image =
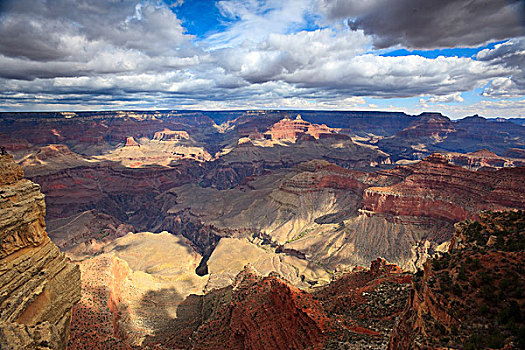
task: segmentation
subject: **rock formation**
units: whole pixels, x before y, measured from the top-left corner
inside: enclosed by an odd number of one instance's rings
[[[24,178],[22,170],[13,160],[11,155],[0,155],[0,335],[0,349],[65,349],[68,340],[71,309],[80,297],[80,273],[77,265],[69,263],[67,259],[49,239],[45,230],[45,211],[44,196],[40,192],[40,186]]]
[[[442,153],[450,163],[461,166],[471,170],[490,170],[503,168],[525,166],[525,160],[523,159],[499,156],[485,149],[465,154],[450,152],[444,152]],[[520,154],[514,154],[518,156]]]
[[[524,167],[507,168],[489,172],[471,171],[449,163],[444,156],[436,154],[414,164],[376,172],[364,172],[343,168],[325,161],[316,160],[302,163],[290,171],[275,171],[259,176],[248,177],[243,185],[225,191],[188,184],[172,190],[169,196],[176,195],[177,200],[170,205],[168,211],[175,213],[188,208],[189,202],[191,212],[203,222],[221,229],[230,228],[260,233],[267,236],[270,241],[304,255],[308,261],[316,262],[332,270],[339,265],[350,267],[356,265],[365,266],[371,260],[381,256],[407,270],[415,271],[426,259],[437,251],[444,250],[452,235],[453,224],[458,220],[475,217],[479,211],[489,209],[522,208],[525,204],[524,192],[525,184]]]
[[[478,116],[473,116],[454,121],[438,113],[423,113],[416,117],[402,130],[393,135],[380,139],[376,143],[380,149],[390,154],[394,161],[402,159],[421,159],[433,153],[447,151],[466,153],[484,149],[503,155],[508,148],[515,147],[520,149],[525,148],[524,139],[525,127],[513,123],[508,121],[500,122],[488,120]]]
[[[216,160],[208,164],[206,173],[201,181],[202,186],[210,186],[221,190],[232,188],[240,184],[247,177],[261,175],[265,172],[285,168],[290,168],[300,163],[317,159],[322,159],[346,168],[371,169],[383,164],[390,164],[389,155],[373,147],[368,147],[355,143],[347,136],[325,126],[314,125],[302,120],[283,119],[271,126],[263,137],[256,136],[252,138],[240,138],[235,145],[226,147],[216,155]]]
[[[431,349],[454,348],[475,349],[516,349],[525,347],[525,319],[523,315],[525,300],[523,293],[525,282],[523,267],[523,252],[525,248],[525,211],[485,212],[479,215],[479,221],[466,221],[456,224],[456,230],[447,254],[429,261],[425,264],[424,269],[416,274],[413,280],[410,299],[392,335],[389,346],[390,349]]]
[[[287,117],[274,124],[268,131],[263,134],[263,138],[276,141],[279,140],[284,140],[294,142],[303,135],[309,135],[318,140],[321,136],[333,135],[337,133],[333,130],[325,125],[312,124],[302,119],[300,115],[297,115],[296,119],[293,120]],[[349,138],[345,135],[341,135],[341,138]]]
[[[399,216],[419,216],[430,217],[448,220],[455,222],[471,217],[481,210],[486,209],[520,208],[525,207],[525,196],[520,189],[525,188],[525,168],[505,169],[495,172],[474,172],[449,164],[445,156],[436,153],[416,164],[407,166],[391,172],[392,176],[398,171],[404,172],[404,180],[391,186],[381,187],[371,187],[365,190],[362,207],[366,211],[387,213]]]
[[[406,295],[407,276],[398,273],[397,268],[376,257],[381,256],[404,270],[416,271],[427,259],[447,251],[456,220],[476,219],[480,210],[521,209],[525,206],[523,155],[525,147],[525,127],[505,121],[492,121],[476,116],[455,121],[434,112],[411,116],[402,113],[305,111],[294,120],[282,111],[119,111],[115,112],[0,113],[0,145],[14,153],[29,179],[39,184],[46,195],[49,236],[79,264],[84,275],[82,302],[74,311],[72,348],[185,348],[255,346],[264,330],[277,340],[264,346],[306,348],[362,348],[365,344],[382,349]],[[23,201],[9,208],[27,208],[20,222],[26,229],[8,228],[2,232],[3,259],[17,258],[42,246],[51,251],[43,228],[43,202],[37,186],[21,178],[20,168],[5,162],[5,187],[20,186],[20,194],[5,193],[3,205]],[[275,315],[275,325],[263,322],[250,309],[251,305],[258,314],[270,310],[286,310],[286,315]],[[259,272],[243,272],[247,283],[240,283],[236,277],[248,263]],[[371,271],[357,269],[340,277],[340,271],[352,271],[356,265],[365,266],[373,259]],[[290,318],[298,327],[290,327],[294,340],[277,328],[287,327]],[[44,302],[37,298],[22,319]],[[161,234],[127,234],[135,231],[172,232]],[[219,333],[217,337],[199,333],[198,329]],[[497,245],[497,235],[487,241]],[[40,327],[31,334],[43,334]]]
[[[25,176],[32,177],[39,175],[47,175],[65,169],[84,166],[89,166],[93,164],[93,160],[73,152],[65,145],[59,144],[51,144],[51,145],[39,147],[39,149],[34,152],[27,155],[18,162],[24,170]]]
[[[134,138],[130,136],[126,138],[125,146],[123,147],[136,147],[140,148],[141,147],[139,143],[136,142]]]
[[[221,290],[216,290],[203,297],[204,321],[193,334],[195,349],[218,349],[227,344],[230,349],[263,349],[267,348],[290,349],[361,348],[365,343],[371,349],[378,349],[385,346],[389,333],[408,296],[407,287],[411,277],[382,268],[389,265],[379,259],[375,267],[350,273],[342,273],[329,285],[314,292],[308,293],[294,288],[284,279],[275,273],[263,278],[253,267],[248,266],[237,276],[232,286]]]
[[[203,295],[189,295],[179,306],[176,319],[172,320],[171,328],[146,339],[143,345],[161,349],[348,349],[361,349],[365,345],[370,349],[381,349],[385,347],[391,330],[408,297],[409,275],[397,272],[396,267],[379,259],[372,264],[371,270],[363,269],[352,272],[340,272],[331,284],[314,292],[299,290],[275,272],[263,277],[252,265],[247,265],[235,278],[232,285],[211,291]]]
[[[309,294],[291,286],[276,276],[261,277],[257,272],[247,268],[238,275],[234,284],[230,288],[231,298],[225,299],[203,324],[198,328],[193,337],[195,342],[194,349],[248,349],[252,350],[261,349],[297,349],[316,348],[320,349],[323,338],[330,329],[330,321],[319,302],[313,299]]]
[[[169,129],[165,129],[162,131],[156,132],[154,135],[153,139],[159,141],[173,141],[188,140],[189,138],[189,134],[185,131],[174,131]]]

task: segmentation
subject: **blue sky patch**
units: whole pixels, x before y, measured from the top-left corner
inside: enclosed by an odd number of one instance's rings
[[[216,1],[204,0],[192,0],[190,1],[185,1],[180,5],[172,8],[172,10],[182,22],[188,34],[195,35],[199,39],[205,38],[208,34],[220,31],[226,28],[227,24],[227,19],[222,16],[216,5]]]
[[[481,51],[485,49],[493,49],[496,45],[505,42],[503,41],[499,41],[475,48],[447,48],[443,49],[423,50],[415,50],[399,49],[380,54],[380,56],[388,57],[405,56],[415,55],[420,56],[427,58],[433,59],[440,56],[451,57],[467,57],[475,59],[475,55]]]

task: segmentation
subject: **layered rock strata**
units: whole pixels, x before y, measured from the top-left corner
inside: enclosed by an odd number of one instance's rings
[[[525,166],[512,169],[504,169],[494,172],[473,172],[451,164],[447,161],[446,157],[440,154],[433,154],[417,164],[407,166],[391,172],[400,171],[406,172],[403,181],[390,186],[376,187],[371,187],[365,190],[362,207],[366,211],[387,213],[399,216],[424,216],[448,220],[454,222],[473,217],[479,210],[488,209],[520,208],[525,207]]]
[[[77,266],[69,262],[48,237],[45,228],[45,210],[44,195],[40,193],[40,186],[24,178],[22,170],[9,155],[0,155],[0,315],[0,349],[65,349],[68,337],[71,309],[80,297],[80,272]]]
[[[485,149],[465,154],[450,152],[444,152],[442,153],[448,161],[456,165],[458,165],[471,170],[492,170],[496,169],[522,166],[525,166],[525,160],[520,158],[519,152],[512,152],[510,149],[510,156],[503,157],[496,154]]]
[[[300,136],[307,135],[316,139],[324,137],[337,137],[335,130],[324,125],[312,124],[302,119],[300,115],[297,115],[296,119],[285,118],[276,123],[266,132],[262,135],[265,139],[274,140],[285,140],[295,142]],[[339,135],[341,139],[349,138],[345,135]]]

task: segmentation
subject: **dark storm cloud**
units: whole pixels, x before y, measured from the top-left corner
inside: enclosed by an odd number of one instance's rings
[[[367,34],[374,35],[374,45],[378,48],[384,48],[394,46],[399,44],[411,48],[427,48],[469,46],[478,46],[489,41],[502,40],[523,35],[525,19],[523,0],[373,0],[369,1],[355,0],[320,0],[320,5],[329,19],[348,18],[347,24],[354,30],[361,29]]]

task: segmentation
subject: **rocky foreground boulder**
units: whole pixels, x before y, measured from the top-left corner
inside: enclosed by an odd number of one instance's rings
[[[80,272],[77,266],[68,262],[65,256],[47,236],[44,219],[45,213],[44,195],[40,191],[40,186],[24,178],[22,169],[15,163],[11,155],[0,155],[0,349],[66,349],[72,307],[80,299]]]

